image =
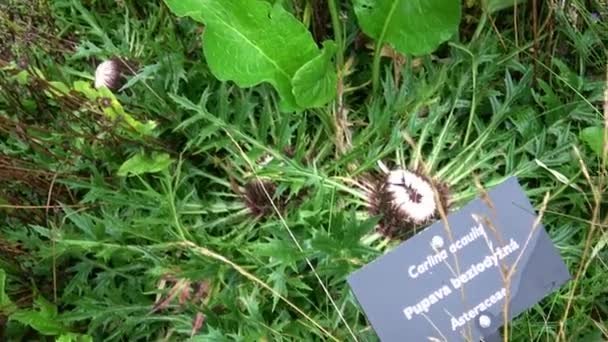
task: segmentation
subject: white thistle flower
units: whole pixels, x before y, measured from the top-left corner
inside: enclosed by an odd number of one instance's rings
[[[99,88],[105,86],[109,89],[113,91],[119,90],[122,86],[124,81],[123,76],[123,72],[125,69],[125,63],[117,58],[113,58],[100,63],[97,67],[95,73],[95,88]]]
[[[387,179],[388,187],[388,191],[392,193],[393,197],[393,201],[410,219],[416,223],[423,223],[431,218],[435,215],[437,208],[435,200],[434,193],[431,183],[414,173],[403,169],[398,169],[390,172]]]
[[[447,212],[449,192],[447,185],[428,177],[421,173],[404,169],[389,170],[384,164],[379,163],[380,169],[384,172],[380,175],[370,175],[364,185],[367,195],[367,204],[370,215],[381,217],[378,227],[380,233],[391,238],[404,238],[411,230],[429,223],[438,218],[439,208]],[[437,197],[434,195],[437,190]]]

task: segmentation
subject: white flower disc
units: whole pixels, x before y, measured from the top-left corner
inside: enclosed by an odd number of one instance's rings
[[[388,189],[393,195],[394,199],[394,203],[414,221],[421,223],[432,217],[435,213],[437,206],[434,197],[434,192],[430,183],[415,173],[401,169],[390,171],[387,179],[388,185]]]
[[[115,61],[107,60],[98,65],[95,72],[95,88],[99,88],[103,86],[110,88],[112,88],[115,81],[119,76],[119,71]]]

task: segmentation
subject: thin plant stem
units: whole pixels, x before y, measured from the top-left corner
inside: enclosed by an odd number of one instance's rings
[[[306,1],[302,17],[302,21],[304,25],[308,28],[310,28],[311,23],[312,9],[311,0],[307,0],[309,1]]]
[[[383,43],[381,40],[378,40],[375,47],[373,60],[372,71],[372,81],[373,93],[375,94],[377,91],[379,87],[380,69],[381,55]]]
[[[376,93],[379,87],[380,69],[380,65],[382,54],[382,48],[384,44],[386,33],[387,32],[390,20],[395,12],[396,9],[399,2],[395,0],[392,5],[387,14],[387,19],[385,22],[381,32],[377,39],[376,46],[375,46],[373,63],[372,70],[372,76],[373,92]]]
[[[475,56],[472,56],[473,59],[472,64],[472,83],[473,89],[469,117],[463,145],[466,146],[468,142],[471,131],[474,116],[475,116],[477,98],[477,78],[478,64]]]
[[[336,63],[339,71],[342,68],[344,60],[343,54],[344,50],[344,41],[343,37],[341,20],[340,20],[338,7],[335,0],[328,0],[328,5],[331,18],[334,35],[334,38],[338,47],[336,55]]]

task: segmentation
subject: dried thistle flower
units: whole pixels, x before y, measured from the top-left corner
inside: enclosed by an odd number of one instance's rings
[[[151,312],[157,312],[168,308],[170,304],[177,299],[179,305],[179,309],[183,309],[186,303],[189,303],[197,305],[204,303],[209,296],[210,284],[208,281],[202,280],[204,281],[195,282],[187,278],[178,278],[168,274],[163,276],[159,282],[157,289],[160,290],[165,290],[168,285],[172,285],[165,295],[158,293]]]
[[[104,86],[113,91],[119,90],[125,84],[125,75],[131,71],[134,65],[120,58],[114,57],[99,64],[96,69],[95,74],[95,89]]]
[[[235,192],[240,195],[246,206],[254,217],[258,218],[271,215],[274,213],[274,205],[277,209],[281,210],[285,207],[286,201],[284,197],[277,194],[277,188],[276,184],[268,180],[260,180],[256,179],[249,182],[243,187],[239,187],[233,179],[232,183],[232,187]]]
[[[446,213],[448,208],[448,186],[428,177],[419,172],[402,169],[395,169],[374,177],[366,185],[368,211],[374,216],[382,216],[377,230],[382,234],[391,238],[403,238],[415,228],[428,224],[439,217],[439,207]],[[435,197],[435,190],[437,192],[438,202]]]
[[[256,218],[260,218],[264,216],[269,216],[275,213],[277,209],[281,212],[287,207],[288,201],[292,200],[299,201],[307,193],[306,189],[300,189],[294,198],[289,199],[287,195],[279,194],[277,184],[270,180],[264,180],[257,178],[248,182],[242,187],[233,179],[231,179],[231,186],[234,192],[239,195],[250,212]],[[256,168],[263,169],[276,159],[272,154],[266,153],[257,159],[256,164]],[[296,150],[293,146],[289,145],[282,149],[282,153],[289,159],[294,158],[296,154]],[[284,165],[283,161],[279,161],[279,165]],[[308,162],[304,157],[302,163]]]

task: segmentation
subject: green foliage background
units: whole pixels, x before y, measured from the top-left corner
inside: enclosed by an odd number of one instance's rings
[[[345,281],[347,275],[397,245],[373,232],[378,219],[367,215],[364,192],[354,184],[371,172],[378,172],[377,161],[414,168],[425,164],[429,174],[450,184],[455,209],[477,195],[476,179],[488,188],[515,174],[538,208],[549,193],[543,221],[575,279],[510,324],[511,341],[602,341],[607,339],[608,293],[604,190],[606,186],[600,135],[603,121],[608,13],[604,2],[535,2],[509,7],[496,2],[463,2],[461,23],[455,35],[444,34],[420,50],[399,47],[389,34],[400,25],[388,25],[383,38],[367,30],[358,8],[366,1],[256,1],[262,18],[268,11],[288,17],[306,42],[306,58],[297,62],[279,55],[290,66],[286,77],[265,76],[249,78],[251,55],[219,74],[206,53],[229,49],[221,40],[203,39],[220,25],[200,13],[181,12],[205,23],[174,15],[167,5],[178,1],[97,1],[93,0],[7,1],[0,10],[0,92],[0,300],[4,340],[77,341],[258,341],[377,340]],[[137,123],[155,122],[156,128],[143,134],[131,125],[120,124],[98,104],[98,95],[80,96],[75,81],[91,82],[97,62],[117,55],[137,62],[138,67],[115,100]],[[290,199],[283,212],[254,219],[233,184],[245,185],[258,177],[274,182],[281,197]],[[265,38],[274,49],[278,33],[270,23]],[[49,82],[62,82],[64,92],[49,94]],[[319,90],[306,86],[317,78],[328,82]],[[306,63],[316,63],[309,74],[297,74]],[[204,317],[200,330],[193,328],[198,317]],[[227,55],[217,55],[216,63],[227,62]],[[402,4],[396,0],[376,2],[383,5]],[[363,37],[359,26],[374,39]],[[219,4],[201,0],[195,4]]]

